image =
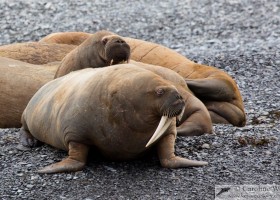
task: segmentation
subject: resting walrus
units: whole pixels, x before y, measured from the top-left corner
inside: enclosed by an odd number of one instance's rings
[[[189,87],[197,97],[201,99],[206,106],[214,123],[229,123],[238,126],[244,126],[246,122],[246,118],[242,98],[239,90],[234,80],[226,73],[216,68],[195,63],[176,52],[160,45],[140,40],[124,37],[123,39],[128,43],[131,48],[131,59],[140,62],[162,66],[173,70],[180,74],[186,81]],[[69,53],[72,50],[71,45],[76,45],[80,43],[90,36],[92,34],[80,32],[68,32],[64,33],[53,33],[39,41],[38,45],[49,43],[49,45],[58,43],[61,44],[69,44],[70,47],[66,47]],[[38,56],[35,50],[26,52],[30,57],[34,56]],[[59,61],[49,56],[49,62],[54,61]],[[7,51],[7,48],[0,48],[0,56],[2,51]],[[9,57],[13,58],[13,52],[10,51]],[[41,61],[36,64],[43,64]],[[31,58],[29,62],[34,62]],[[52,49],[50,46],[50,52]]]
[[[207,162],[187,160],[174,155],[174,146],[176,135],[175,117],[180,119],[180,115],[183,111],[186,103],[178,91],[171,83],[152,72],[131,64],[125,64],[96,69],[84,69],[54,80],[43,86],[31,99],[22,115],[21,141],[23,145],[31,147],[37,144],[37,140],[68,151],[69,156],[62,161],[43,168],[39,173],[54,173],[80,170],[85,166],[89,149],[93,145],[105,156],[115,160],[126,160],[135,158],[142,154],[151,145],[156,145],[160,162],[163,167],[172,168],[207,165]]]
[[[102,67],[116,64],[126,62],[128,62],[130,55],[130,48],[128,44],[119,36],[107,31],[100,31],[96,33],[95,32],[94,37],[90,36],[76,48],[66,55],[62,61],[55,75],[55,78],[65,75],[72,71],[75,71],[79,69],[90,68],[88,67],[95,68]]]

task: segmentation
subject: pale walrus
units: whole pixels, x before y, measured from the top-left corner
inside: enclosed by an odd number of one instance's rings
[[[76,171],[83,169],[86,163],[88,153],[91,146],[95,147],[105,156],[115,160],[126,160],[136,158],[152,145],[156,146],[161,166],[168,168],[174,168],[205,165],[208,163],[201,161],[194,161],[175,156],[174,149],[176,134],[175,118],[180,119],[180,115],[188,102],[184,102],[180,94],[172,84],[154,73],[131,64],[119,65],[96,69],[83,69],[54,80],[43,86],[31,99],[22,115],[21,141],[23,145],[31,147],[37,144],[37,140],[68,151],[69,156],[60,162],[50,165],[38,171],[42,173],[54,173]]]
[[[195,95],[201,99],[206,106],[214,123],[229,123],[238,126],[244,126],[246,122],[246,117],[242,98],[239,90],[234,80],[225,72],[216,68],[195,63],[176,52],[160,45],[140,40],[125,37],[124,40],[128,43],[131,48],[131,59],[142,62],[166,67],[175,71],[185,78],[188,85]],[[79,44],[92,34],[79,32],[66,32],[64,33],[54,33],[42,39],[39,43],[60,44]],[[25,52],[36,56],[36,51]],[[0,56],[1,54],[1,46],[0,48]],[[50,61],[55,61],[50,58]]]

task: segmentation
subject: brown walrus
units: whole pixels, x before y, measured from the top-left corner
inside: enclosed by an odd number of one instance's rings
[[[62,61],[55,75],[55,78],[68,74],[69,72],[79,70],[77,69],[90,68],[88,67],[95,68],[102,67],[116,64],[126,62],[128,62],[130,55],[130,48],[128,44],[119,36],[107,31],[100,31],[96,33],[95,32],[94,37],[90,36],[76,48],[66,55]]]
[[[85,69],[74,72],[45,84],[31,99],[22,115],[21,141],[23,145],[31,147],[37,144],[37,140],[68,151],[69,156],[60,162],[50,165],[38,171],[42,173],[54,173],[76,171],[83,169],[86,163],[88,153],[91,146],[95,147],[105,156],[115,160],[126,160],[135,158],[142,154],[149,146],[156,145],[160,162],[163,167],[170,168],[175,168],[193,166],[203,166],[208,162],[188,160],[174,155],[174,147],[176,135],[175,117],[179,118],[185,107],[185,103],[182,97],[175,87],[168,81],[152,72],[131,64],[124,64],[96,69]]]
[[[125,40],[131,47],[131,59],[136,61],[166,67],[175,71],[185,78],[189,87],[197,97],[201,99],[206,106],[214,123],[229,123],[236,126],[244,126],[246,122],[246,117],[242,98],[238,87],[233,79],[226,73],[216,68],[195,63],[176,52],[161,45],[156,44],[126,37]],[[66,32],[64,33],[52,33],[39,41],[43,43],[78,44],[82,39],[90,36],[90,33],[76,32]],[[67,39],[71,37],[71,41]]]

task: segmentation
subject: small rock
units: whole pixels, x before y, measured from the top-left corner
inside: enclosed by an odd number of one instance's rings
[[[206,143],[204,143],[201,147],[204,149],[209,149],[210,147],[210,145]]]
[[[71,180],[72,179],[72,175],[68,174],[66,178],[66,180]]]
[[[23,173],[19,173],[16,175],[22,177],[24,174]]]
[[[265,150],[265,154],[269,156],[270,154],[271,156],[272,152],[267,150],[266,152]]]
[[[39,175],[32,175],[30,179],[30,180],[34,180],[38,179]]]
[[[35,186],[31,184],[27,184],[26,187],[30,189],[34,187]]]
[[[29,151],[31,148],[23,146],[24,145],[20,144],[16,146],[16,150],[17,149],[21,151]]]

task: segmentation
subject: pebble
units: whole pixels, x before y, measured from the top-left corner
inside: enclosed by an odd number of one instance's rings
[[[268,156],[269,156],[273,153],[272,152],[267,150],[266,152],[265,150],[265,154]]]
[[[66,178],[66,180],[71,180],[73,178],[72,175],[67,175]]]
[[[210,145],[206,143],[204,143],[201,147],[204,149],[209,149],[210,147]]]
[[[27,184],[26,187],[30,189],[34,187],[35,186],[31,184]]]

